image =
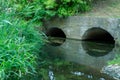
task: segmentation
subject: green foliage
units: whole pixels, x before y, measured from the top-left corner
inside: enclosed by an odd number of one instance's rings
[[[43,41],[40,33],[36,30],[35,31],[35,27],[41,26],[43,20],[47,20],[57,16],[58,17],[64,17],[72,15],[76,13],[77,12],[82,12],[86,11],[90,9],[89,2],[88,0],[0,0],[0,13],[1,11],[0,18],[0,80],[8,79],[13,78],[11,79],[17,80],[24,76],[24,75],[31,74],[35,73],[36,72],[36,68],[35,70],[37,64],[36,62],[37,56],[40,51],[40,47],[43,45]]]
[[[117,65],[115,64],[120,65],[120,52],[119,54],[120,50],[119,48],[116,48],[116,54],[114,54],[114,59],[110,60],[109,62],[108,60],[108,65]]]
[[[28,21],[25,21],[19,18],[15,17],[10,14],[1,14],[0,17],[0,80],[8,79],[11,78],[18,79],[27,74],[31,74],[35,73],[36,59],[37,57],[36,53],[37,53],[41,50],[39,50],[42,45],[42,38],[39,32],[35,30],[33,26],[35,26],[34,24]]]
[[[120,54],[116,55],[116,58],[108,62],[109,65],[113,65],[116,64],[120,65],[120,55],[118,55]]]
[[[84,12],[90,10],[90,3],[93,1],[89,0],[33,0],[35,1],[31,0],[9,0],[11,1],[7,1],[9,2],[9,6],[13,6],[13,7],[16,12],[16,15],[17,13],[19,17],[20,16],[28,20],[36,21],[40,21],[41,19],[41,21],[45,19],[51,19],[51,18],[56,16],[60,17],[64,17],[73,15],[78,12]]]
[[[51,18],[56,16],[59,17],[64,17],[73,15],[78,12],[84,12],[90,10],[90,5],[92,1],[93,0],[6,0],[6,2],[3,0],[1,0],[0,3],[0,5],[3,7],[0,7],[0,10],[13,9],[15,11],[16,15],[17,15],[26,19],[27,20],[38,21],[42,20],[41,21],[45,19],[51,19]],[[8,6],[3,6],[6,5]]]
[[[59,6],[57,11],[59,11],[57,13],[59,14],[57,15],[61,17],[62,16],[68,16],[73,15],[78,12],[84,12],[90,9],[90,5],[88,5],[87,1],[83,0],[61,0],[58,6]]]

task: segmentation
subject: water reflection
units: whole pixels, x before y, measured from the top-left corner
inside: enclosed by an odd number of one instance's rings
[[[86,42],[75,40],[66,39],[66,40],[63,44],[59,46],[55,46],[47,44],[46,45],[44,49],[44,52],[50,54],[48,55],[52,57],[50,58],[59,58],[63,59],[67,61],[71,61],[76,63],[88,66],[98,69],[100,69],[104,66],[107,65],[107,62],[114,59],[115,57],[115,53],[118,53],[115,50],[114,45],[104,44],[97,43],[91,42]],[[58,42],[60,41],[55,41],[57,42]],[[54,41],[56,40],[52,40]]]
[[[96,42],[82,41],[82,44],[83,48],[86,52],[88,54],[92,56],[98,57],[108,55],[106,54],[110,54],[108,53],[111,52],[113,50],[114,46],[114,44],[108,44]]]
[[[54,46],[58,46],[62,45],[65,41],[67,39],[63,38],[51,37],[49,37],[48,40],[50,45]]]
[[[96,70],[87,66],[77,64],[69,62],[69,64],[67,63],[66,65],[65,61],[61,60],[62,65],[57,66],[59,65],[54,66],[56,65],[52,66],[51,72],[52,70],[52,74],[55,74],[50,76],[49,75],[50,80],[115,80],[113,78],[101,73],[98,73],[100,72]],[[51,76],[52,78],[53,79],[50,78]]]
[[[55,80],[53,71],[50,70],[49,72],[49,76],[50,80]]]
[[[55,80],[60,80],[61,77],[61,80],[62,80],[63,76],[66,75],[63,80],[79,80],[81,77],[85,77],[82,79],[89,80],[88,78],[90,78],[90,80],[104,80],[104,78],[103,76],[105,76],[101,74],[100,71],[106,64],[107,66],[108,61],[110,61],[114,59],[115,58],[116,48],[115,46],[110,44],[106,44],[90,42],[86,42],[75,40],[66,39],[66,41],[60,45],[58,46],[56,46],[50,45],[50,43],[45,45],[43,49],[45,53],[49,53],[48,54],[51,59],[59,58],[60,59],[74,63],[78,63],[77,64],[73,66],[74,65],[69,65],[69,69],[68,67],[64,67],[61,69],[59,69],[57,70],[55,65],[54,68],[53,73],[54,71]],[[75,76],[79,76],[79,79],[76,79],[72,77],[72,78],[69,77],[74,75]],[[53,40],[52,39],[52,44],[55,41],[55,43],[60,43],[60,41]],[[96,79],[92,79],[94,75],[95,77],[96,76],[97,78]],[[77,70],[72,71],[71,70],[75,69],[76,68]],[[84,65],[84,68],[80,66],[83,65]],[[100,76],[102,77],[97,77],[98,76],[99,75],[102,75]],[[105,79],[105,80],[109,80],[111,79]],[[71,72],[67,73],[69,71],[71,71]],[[87,74],[85,75],[83,76],[83,74]],[[78,68],[75,67],[78,66]],[[59,79],[55,79],[57,78],[59,78]],[[111,80],[114,80],[112,78]],[[70,75],[68,74],[71,73]],[[65,78],[68,77],[67,79]],[[92,72],[92,75],[91,74]],[[96,74],[97,74],[99,74],[97,75]]]

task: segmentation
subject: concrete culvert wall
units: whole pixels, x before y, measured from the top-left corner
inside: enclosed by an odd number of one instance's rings
[[[46,32],[46,34],[49,38],[50,43],[51,41],[51,45],[55,46],[59,46],[64,43],[66,39],[66,35],[65,34],[62,30],[62,29],[57,28],[53,27],[54,28],[49,28]]]
[[[113,44],[114,43],[116,44],[114,45],[120,46],[120,19],[116,18],[110,18],[94,17],[75,16],[71,16],[69,17],[64,19],[58,18],[55,19],[50,21],[46,22],[45,26],[47,30],[53,27],[53,26],[57,26],[55,27],[58,28],[64,31],[65,34],[67,38],[75,39],[79,39],[82,40],[80,39],[87,40],[93,40],[93,41],[97,40],[101,42],[106,42],[104,43],[108,42]],[[51,30],[54,31],[54,30],[55,29]],[[49,34],[49,31],[48,32]]]
[[[88,29],[84,34],[82,37],[82,39],[86,41],[91,41],[100,42],[103,43],[101,42],[106,43],[110,43],[114,44],[115,43],[114,39],[111,35],[110,33],[105,30],[101,28],[99,28],[93,27],[95,28]]]

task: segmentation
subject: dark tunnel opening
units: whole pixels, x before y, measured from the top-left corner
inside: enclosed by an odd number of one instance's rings
[[[107,43],[114,44],[115,43],[114,39],[111,35],[110,33],[105,30],[101,28],[92,28],[88,30],[87,30],[83,36],[82,39],[85,41],[90,41],[103,43]]]
[[[55,28],[51,28],[46,31],[46,34],[49,38],[49,42],[50,40],[51,45],[55,46],[59,46],[63,44],[64,43],[66,39],[66,35],[65,34],[61,29],[57,28],[53,27]]]
[[[46,35],[50,37],[55,37],[62,38],[66,38],[66,35],[65,34],[61,29],[57,28],[51,28],[47,30]]]
[[[95,57],[99,57],[104,56],[108,54],[110,53],[108,52],[111,52],[115,46],[115,42],[113,37],[112,37],[110,33],[103,29],[99,28],[90,28],[92,29],[88,29],[85,33],[82,38],[83,40],[82,44],[83,48],[86,52],[88,54]]]

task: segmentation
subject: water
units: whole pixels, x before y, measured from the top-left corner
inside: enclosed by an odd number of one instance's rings
[[[70,62],[68,66],[68,64],[66,65],[65,63],[58,67],[54,66],[53,65],[51,71],[50,69],[51,75],[49,76],[50,78],[48,79],[53,80],[114,80],[114,79],[106,75],[101,73],[97,70],[93,68],[91,68],[87,66],[82,65],[74,63],[71,62],[71,64]]]
[[[64,40],[60,39],[61,40],[52,38],[53,39],[49,40],[51,42],[49,42],[45,45],[43,49],[45,53],[48,53],[50,58],[54,60],[56,59],[60,59],[59,60],[58,62],[54,62],[55,65],[48,65],[51,67],[48,67],[48,74],[49,80],[116,80],[111,77],[105,74],[101,73],[102,68],[107,65],[109,61],[113,60],[116,56],[117,50],[115,46],[116,45],[111,44],[99,43],[86,41],[74,40],[68,39]]]

